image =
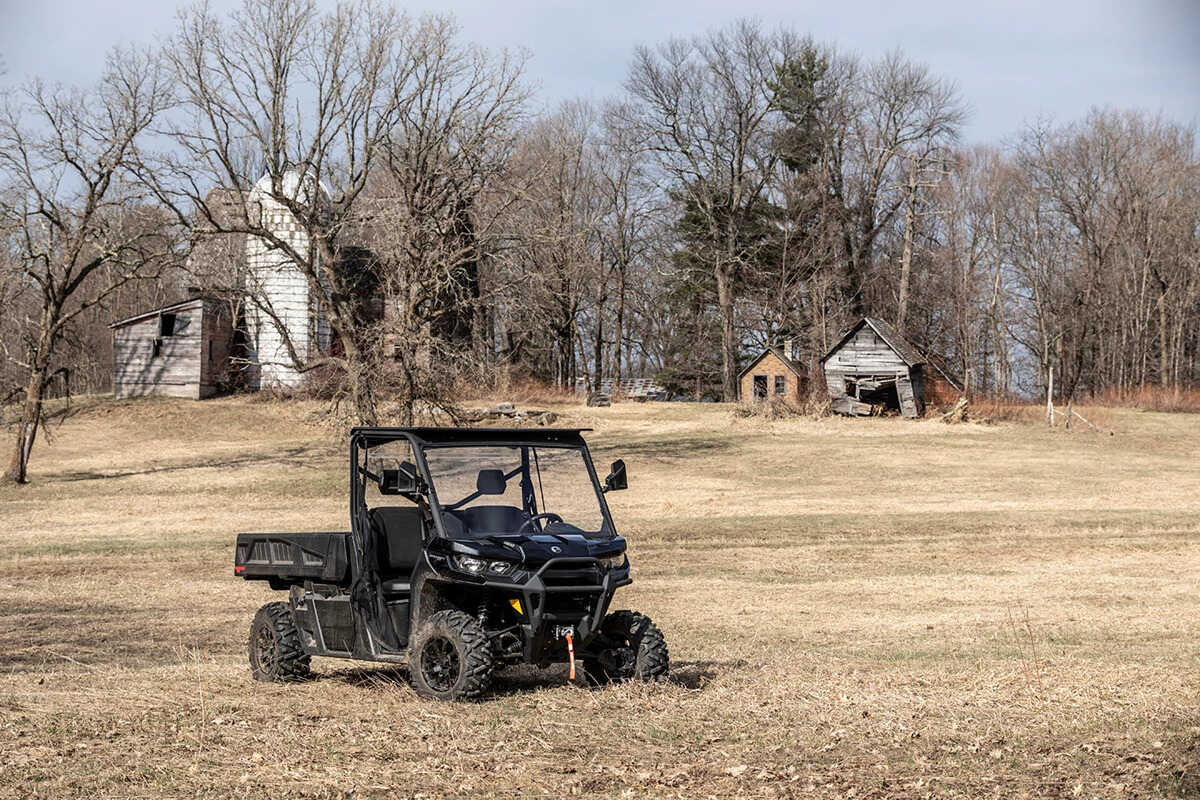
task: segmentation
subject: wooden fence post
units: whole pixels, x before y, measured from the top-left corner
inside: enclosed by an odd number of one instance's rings
[[[1047,425],[1053,427],[1054,422],[1053,419],[1054,412],[1053,403],[1053,393],[1054,377],[1053,364],[1048,365],[1048,372],[1046,402],[1047,406],[1046,415]]]

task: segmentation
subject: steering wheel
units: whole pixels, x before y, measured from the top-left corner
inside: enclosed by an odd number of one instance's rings
[[[562,523],[563,521],[561,516],[555,513],[550,512],[548,513],[540,513],[532,516],[521,525],[516,534],[521,534],[525,533],[527,529],[532,527],[533,523],[540,520],[548,520],[555,522]]]

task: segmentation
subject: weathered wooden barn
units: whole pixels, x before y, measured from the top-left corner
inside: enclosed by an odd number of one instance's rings
[[[849,329],[821,360],[828,392],[836,412],[857,415],[868,415],[878,408],[899,410],[905,417],[914,418],[923,415],[925,406],[924,390],[926,359],[921,352],[888,324],[878,319],[865,317]]]
[[[798,402],[807,387],[808,376],[807,369],[796,359],[793,344],[789,339],[782,348],[768,347],[752,360],[739,374],[739,399],[743,402],[758,402],[776,398]]]
[[[216,394],[228,378],[234,326],[227,303],[213,298],[194,297],[182,302],[145,312],[111,324],[114,357],[113,388],[115,397],[157,395],[201,399]]]

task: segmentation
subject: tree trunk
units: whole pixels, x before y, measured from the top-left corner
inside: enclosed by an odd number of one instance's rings
[[[905,214],[903,247],[901,261],[901,269],[898,293],[898,308],[896,320],[896,326],[898,331],[903,334],[908,301],[913,245],[913,226],[916,218],[917,160],[913,157],[910,161],[908,192]]]
[[[32,371],[27,385],[25,401],[9,466],[3,476],[3,481],[21,484],[27,482],[28,465],[37,430],[41,423],[43,410],[43,398],[45,387],[45,368],[37,368]]]
[[[720,263],[716,266],[715,273],[718,303],[721,325],[722,377],[722,393],[724,402],[735,402],[737,398],[737,366],[734,324],[734,309],[731,279],[727,265]]]
[[[622,371],[623,360],[622,355],[622,349],[625,337],[624,324],[626,281],[625,268],[621,267],[618,272],[618,292],[615,325],[615,342],[613,368],[614,387],[618,386],[623,376]]]
[[[1169,384],[1169,362],[1166,305],[1166,290],[1158,298],[1159,334],[1160,363],[1159,371],[1160,386],[1166,388]]]
[[[600,387],[603,379],[603,321],[602,316],[598,312],[593,350],[593,354],[592,391],[596,392],[600,391]],[[614,391],[618,388],[614,384]]]

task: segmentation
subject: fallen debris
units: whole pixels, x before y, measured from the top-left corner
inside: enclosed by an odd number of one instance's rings
[[[469,424],[475,424],[499,421],[517,423],[517,426],[550,426],[560,418],[557,413],[548,410],[532,409],[519,409],[512,402],[504,402],[485,409],[468,409],[463,414],[462,420]]]
[[[847,395],[842,395],[833,399],[832,404],[832,410],[836,413],[849,416],[872,416],[874,413],[874,407],[870,404],[859,401]]]
[[[947,412],[941,415],[940,419],[943,423],[950,424],[963,423],[968,420],[968,412],[969,404],[966,397],[960,397],[953,407]]]

